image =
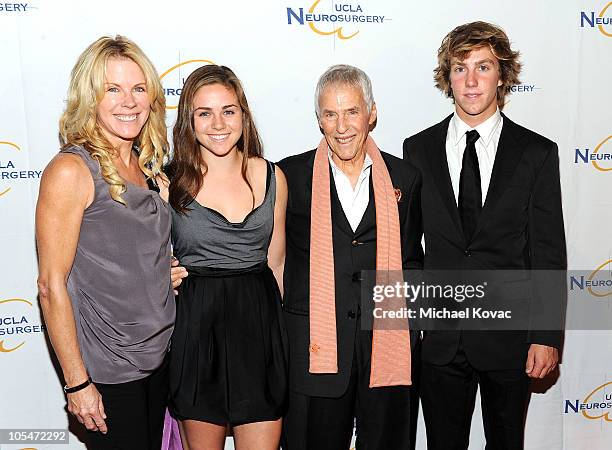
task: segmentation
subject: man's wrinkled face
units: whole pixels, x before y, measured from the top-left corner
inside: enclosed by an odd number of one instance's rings
[[[333,84],[324,89],[319,98],[319,125],[323,132],[329,146],[334,155],[342,161],[350,161],[359,157],[363,154],[366,140],[372,125],[376,119],[376,106],[372,105],[372,109],[369,113],[362,91],[359,87],[343,84]]]

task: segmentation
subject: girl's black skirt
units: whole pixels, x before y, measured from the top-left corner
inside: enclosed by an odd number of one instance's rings
[[[237,425],[254,422],[275,420],[283,416],[286,410],[287,388],[287,340],[282,318],[280,293],[275,279],[266,262],[247,269],[216,269],[197,267],[186,267],[190,275],[182,281],[177,299],[177,318],[171,344],[170,361],[170,412],[178,419],[193,419],[223,425]]]

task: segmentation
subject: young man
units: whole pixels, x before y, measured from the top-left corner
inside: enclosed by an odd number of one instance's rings
[[[417,343],[416,335],[411,340],[407,329],[369,331],[362,328],[361,299],[363,270],[396,271],[422,268],[420,200],[420,179],[417,170],[400,159],[379,151],[370,134],[377,118],[370,80],[364,72],[352,66],[339,65],[330,67],[319,79],[315,95],[315,103],[319,125],[324,135],[317,149],[281,160],[278,164],[286,175],[288,186],[286,233],[287,248],[284,275],[284,315],[290,343],[290,391],[289,410],[284,422],[284,450],[345,450],[349,448],[355,420],[357,429],[357,448],[396,450],[410,449],[411,344]]]
[[[566,270],[566,253],[558,165],[558,150],[555,143],[513,122],[500,112],[511,87],[519,82],[520,65],[517,52],[512,50],[507,35],[499,27],[483,22],[474,22],[457,27],[445,37],[438,51],[438,67],[434,70],[436,86],[454,101],[455,112],[439,123],[404,141],[404,158],[420,169],[423,179],[421,199],[425,241],[424,269],[436,270]],[[543,378],[557,365],[562,331],[426,331],[422,343],[421,393],[429,450],[467,449],[477,386],[480,386],[487,449],[522,449],[529,378]],[[564,308],[564,298],[558,298],[559,308]]]

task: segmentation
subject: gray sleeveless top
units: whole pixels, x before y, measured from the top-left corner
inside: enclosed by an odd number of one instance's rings
[[[122,195],[127,207],[110,198],[108,186],[101,175],[99,165],[84,148],[73,147],[61,151],[79,155],[89,168],[94,181],[95,192],[93,202],[84,212],[76,253],[67,285],[73,308],[81,354],[89,374],[95,382],[113,384],[142,379],[160,366],[168,348],[175,317],[175,303],[170,281],[170,231],[171,223],[168,205],[160,198],[157,192],[131,184],[127,184],[127,191]]]
[[[179,260],[181,265],[225,269],[244,269],[267,261],[267,253],[273,227],[276,188],[274,168],[272,164],[268,162],[266,191],[263,203],[251,211],[241,223],[230,223],[222,214],[210,208],[204,207],[194,200],[188,206],[190,210],[185,214],[179,214],[171,207],[172,219],[172,240],[174,248],[174,254]]]

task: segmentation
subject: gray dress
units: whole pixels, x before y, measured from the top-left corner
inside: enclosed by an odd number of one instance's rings
[[[262,204],[256,208],[240,223],[229,222],[222,214],[193,201],[185,215],[172,210],[173,226],[172,234],[175,254],[190,273],[180,286],[177,302],[177,319],[170,358],[170,409],[175,418],[192,419],[219,424],[240,424],[278,419],[284,414],[287,390],[287,341],[282,319],[280,293],[274,277],[267,263],[267,253],[273,228],[276,185],[273,166],[269,164],[265,198]]]
[[[95,192],[92,204],[84,210],[77,248],[67,285],[73,308],[80,350],[87,370],[94,382],[108,384],[124,383],[146,377],[161,365],[167,352],[175,318],[175,305],[169,271],[171,254],[170,237],[171,220],[168,206],[155,191],[129,184],[122,197],[127,203],[127,207],[110,198],[108,186],[101,175],[98,162],[82,147],[70,147],[61,152],[79,155],[89,169],[94,181]]]

